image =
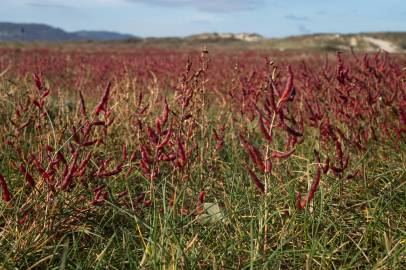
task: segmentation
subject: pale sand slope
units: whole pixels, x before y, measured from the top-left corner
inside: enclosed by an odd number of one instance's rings
[[[370,37],[364,37],[364,40],[373,44],[377,46],[381,49],[386,51],[390,53],[394,53],[399,51],[399,48],[394,44],[392,42],[380,39],[378,39]]]

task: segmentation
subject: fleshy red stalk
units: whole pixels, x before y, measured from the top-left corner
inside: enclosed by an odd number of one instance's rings
[[[19,170],[24,176],[26,181],[31,188],[34,188],[35,186],[35,182],[32,176],[27,172],[26,168],[22,163],[19,168]]]
[[[263,183],[262,183],[251,169],[247,166],[246,165],[246,169],[252,180],[259,191],[261,191],[261,193],[263,193],[265,192],[265,188]]]
[[[295,152],[295,148],[291,150],[286,152],[278,152],[274,151],[272,154],[272,157],[275,158],[286,158],[290,156]]]
[[[107,108],[106,108],[109,98],[111,86],[111,84],[112,83],[108,82],[107,86],[101,99],[99,103],[96,107],[95,110],[95,114],[98,115],[103,111],[106,112],[107,110]]]
[[[290,64],[288,67],[288,79],[286,83],[285,88],[278,102],[277,106],[277,110],[278,110],[282,107],[280,106],[289,100],[289,99],[292,95],[294,88],[293,84],[294,76]]]
[[[3,201],[7,202],[11,201],[11,196],[6,182],[2,174],[0,174],[0,184],[2,191],[2,197]]]
[[[80,110],[83,117],[86,117],[87,113],[86,111],[86,107],[85,103],[84,98],[81,91],[79,92],[80,100]]]

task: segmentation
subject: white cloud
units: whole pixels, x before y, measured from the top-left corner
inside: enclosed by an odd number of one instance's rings
[[[63,8],[69,7],[73,8],[90,7],[94,7],[95,5],[100,6],[115,6],[121,4],[127,3],[127,1],[125,0],[17,0],[13,2],[20,2],[26,5],[37,7]]]
[[[211,12],[225,12],[246,11],[256,9],[261,7],[265,0],[128,0],[126,1],[137,3],[167,7],[189,7],[194,8],[200,11]]]
[[[209,13],[222,12],[229,12],[248,11],[261,8],[267,0],[0,0],[4,5],[13,6],[28,6],[40,8],[85,8],[99,6],[122,6],[131,4],[131,3],[172,8],[186,7],[195,9],[195,10]]]

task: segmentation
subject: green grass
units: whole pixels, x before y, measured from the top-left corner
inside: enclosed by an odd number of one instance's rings
[[[213,110],[201,121],[208,124],[198,128],[194,139],[198,144],[197,151],[184,172],[163,166],[161,176],[152,182],[145,179],[136,164],[127,165],[137,169],[127,174],[123,173],[108,179],[106,183],[110,198],[103,206],[90,207],[88,203],[93,197],[92,189],[103,182],[95,179],[89,179],[89,186],[76,185],[68,192],[61,192],[48,203],[45,183],[30,193],[17,169],[17,155],[8,145],[0,145],[0,171],[8,182],[13,195],[12,204],[0,202],[0,268],[9,269],[406,269],[406,143],[401,141],[397,150],[391,141],[384,145],[370,144],[364,154],[352,153],[350,167],[343,177],[334,176],[331,172],[323,176],[313,201],[305,210],[295,208],[295,193],[300,190],[305,194],[311,182],[316,168],[312,150],[316,149],[315,134],[306,134],[310,139],[306,140],[289,159],[275,162],[272,175],[260,176],[269,191],[260,195],[244,169],[244,164],[251,163],[238,142],[239,124],[231,121],[232,112],[227,112],[223,119],[228,126],[225,147],[219,152],[213,151],[215,143],[209,131],[220,111]],[[63,125],[77,120],[77,111],[68,112],[53,100],[50,106],[50,116],[43,134],[37,136],[33,129],[27,129],[21,136],[23,150],[36,151],[35,143],[42,140],[59,146],[70,139],[63,130]],[[136,150],[139,145],[128,123],[120,124],[128,119],[127,104],[117,99],[116,126],[109,131],[107,144],[91,148],[100,156],[110,156],[120,160],[122,143],[127,143],[129,150]],[[7,84],[1,86],[0,117],[3,140],[13,135],[7,117],[14,112],[13,101],[23,97],[25,92],[15,96],[3,94],[8,91],[26,89],[25,81],[15,87]],[[203,189],[206,194],[205,202],[218,204],[224,220],[201,223],[196,208],[199,193]],[[126,205],[114,195],[125,188],[130,192]],[[149,207],[134,201],[142,191],[151,202]],[[33,211],[25,224],[20,224],[22,207]],[[348,173],[360,170],[359,176],[347,180]],[[261,140],[253,135],[250,140],[261,148]],[[275,142],[282,149],[283,140],[276,137]],[[256,128],[248,125],[247,130]]]
[[[276,179],[268,179],[269,192],[259,196],[244,171],[240,167],[240,153],[234,153],[232,149],[226,149],[224,154],[229,157],[228,162],[217,162],[221,173],[211,174],[205,179],[206,201],[219,203],[227,221],[204,224],[197,223],[195,215],[180,215],[178,210],[190,198],[189,194],[201,189],[199,180],[193,181],[193,177],[186,183],[176,184],[176,179],[166,177],[154,185],[150,196],[153,206],[134,211],[110,201],[98,210],[85,213],[75,219],[70,215],[77,214],[67,197],[62,211],[52,211],[53,215],[28,228],[15,225],[16,210],[5,205],[1,205],[0,263],[5,269],[32,267],[36,268],[89,269],[126,269],[143,267],[147,269],[191,269],[195,268],[256,269],[309,269],[313,268],[336,269],[403,269],[406,265],[406,232],[404,227],[406,214],[406,191],[404,162],[400,153],[392,162],[383,162],[371,151],[356,165],[363,170],[363,177],[352,180],[338,179],[330,175],[323,177],[312,207],[303,211],[297,211],[294,206],[294,193],[300,178],[284,178],[282,184]],[[120,177],[114,182],[127,185],[136,195],[137,186],[150,185],[140,182],[136,175],[131,175],[126,180]],[[169,191],[177,190],[178,197],[174,208],[167,205]],[[79,187],[68,196],[78,196],[82,193]],[[4,171],[7,160],[2,159],[2,170],[5,175],[13,175]],[[388,155],[396,155],[392,150],[388,150]],[[18,202],[18,194],[14,199]]]

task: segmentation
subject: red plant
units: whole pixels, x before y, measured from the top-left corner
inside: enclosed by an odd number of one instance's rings
[[[281,106],[285,103],[290,99],[293,99],[294,95],[296,94],[294,88],[293,83],[294,77],[291,66],[289,65],[287,70],[289,75],[286,84],[285,88],[276,106],[278,112],[280,110]]]
[[[97,106],[96,106],[94,111],[96,115],[96,116],[100,114],[99,113],[103,111],[104,112],[106,113],[107,111],[107,105],[109,98],[110,94],[111,84],[109,81],[106,87],[103,95]]]
[[[31,188],[34,188],[35,186],[35,182],[33,178],[27,171],[24,165],[22,163],[19,168],[19,169],[21,173],[22,174],[23,174],[26,181]]]
[[[85,117],[87,116],[86,107],[83,95],[81,91],[79,91],[80,101],[80,111],[82,116]]]
[[[292,149],[292,150],[285,152],[278,152],[274,151],[272,154],[272,157],[275,158],[281,159],[283,158],[287,158],[292,155],[295,151],[295,149]]]
[[[3,201],[7,202],[11,201],[11,196],[6,182],[2,174],[0,174],[0,186],[2,190],[2,197]]]
[[[260,181],[253,171],[248,167],[246,165],[246,169],[251,179],[257,188],[261,193],[265,193],[265,188],[264,184]]]
[[[312,183],[310,189],[306,198],[302,198],[299,191],[296,194],[296,204],[299,209],[304,209],[308,203],[309,204],[311,202],[318,187],[320,182],[321,174],[321,169],[319,165],[317,168],[317,170]]]

